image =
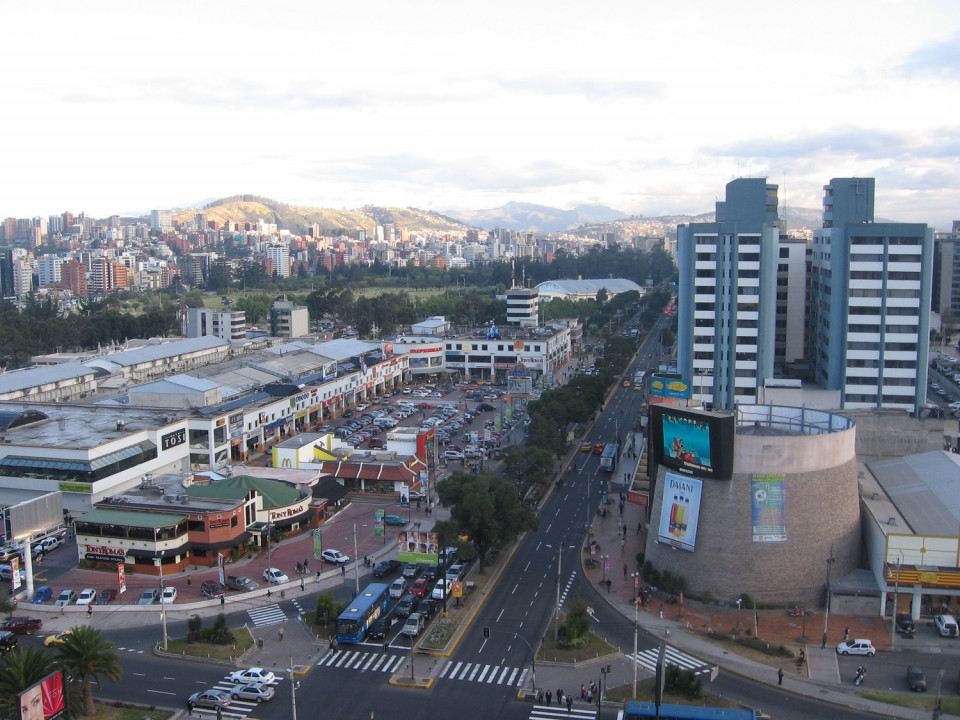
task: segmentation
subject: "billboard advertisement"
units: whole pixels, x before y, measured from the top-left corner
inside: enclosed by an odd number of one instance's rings
[[[398,534],[397,546],[399,562],[413,562],[425,564],[438,564],[439,546],[438,533],[415,530],[406,531],[402,529]]]
[[[781,474],[753,474],[751,480],[751,490],[752,526],[753,542],[785,542],[787,538],[785,522],[785,476]]]
[[[655,462],[684,473],[715,479],[730,479],[732,473],[733,441],[735,426],[734,416],[729,413],[682,409],[672,405],[652,404],[650,408],[650,443]]]
[[[62,671],[56,671],[34,685],[19,694],[20,720],[55,720],[66,716],[66,701],[63,675]]]
[[[667,472],[665,478],[659,527],[659,541],[690,552],[694,552],[702,492],[702,480]]]
[[[654,375],[651,379],[650,386],[651,395],[657,397],[664,397],[682,399],[688,399],[691,393],[690,384],[685,380],[679,377],[666,377],[658,375]]]

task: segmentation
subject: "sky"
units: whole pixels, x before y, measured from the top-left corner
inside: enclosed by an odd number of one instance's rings
[[[493,208],[513,200],[563,208],[592,203],[646,216],[709,212],[735,177],[763,177],[780,186],[780,206],[820,208],[824,186],[832,177],[876,177],[876,217],[948,229],[960,206],[960,2],[864,0],[784,2],[518,0],[465,3],[406,0],[278,2],[53,0],[5,4],[0,86],[7,105],[0,115],[0,213],[5,218],[83,211],[96,217],[186,206],[234,194],[253,194],[310,207],[353,208],[368,204],[442,211]]]

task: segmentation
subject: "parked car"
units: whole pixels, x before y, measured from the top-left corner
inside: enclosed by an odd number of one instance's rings
[[[260,667],[254,667],[243,670],[239,670],[232,672],[227,676],[227,680],[236,684],[246,684],[254,682],[259,682],[267,684],[273,684],[276,678],[273,672]]]
[[[96,590],[92,588],[85,588],[81,592],[76,601],[76,605],[90,605],[95,602],[97,595]]]
[[[159,601],[162,604],[171,604],[175,603],[177,596],[177,588],[173,586],[166,586],[164,588]]]
[[[118,591],[111,589],[105,589],[100,592],[99,599],[99,604],[104,605],[108,604],[113,601],[116,597]]]
[[[22,616],[12,617],[0,624],[0,631],[5,631],[20,634],[29,634],[42,628],[42,620],[38,618],[34,618]]]
[[[289,581],[289,577],[282,571],[276,568],[267,568],[263,573],[263,579],[271,584],[281,584]]]
[[[839,643],[836,647],[837,654],[844,655],[858,655],[873,656],[876,652],[871,640],[867,639],[854,639],[849,641]]]
[[[52,589],[48,586],[41,586],[35,590],[32,602],[36,604],[41,604],[51,599],[53,595]]]
[[[925,692],[927,689],[927,684],[924,672],[919,666],[910,665],[907,669],[906,677],[908,686],[911,691],[920,692]]]
[[[158,589],[149,589],[142,592],[138,600],[138,605],[148,605],[156,603],[159,601],[160,593]]]
[[[55,602],[56,606],[63,606],[68,605],[76,599],[76,593],[71,590],[63,590],[58,596]]]
[[[403,526],[408,524],[408,520],[400,516],[393,514],[389,514],[384,516],[384,523],[387,525],[399,526]]]
[[[259,703],[272,700],[275,694],[275,687],[259,682],[254,682],[232,689],[230,692],[232,699],[250,700]]]
[[[374,449],[381,449],[386,447],[386,441],[378,438],[372,438],[368,443],[369,448]]]
[[[912,636],[915,632],[915,624],[912,617],[909,613],[898,613],[896,616],[896,632],[908,636]]]
[[[464,457],[463,453],[457,451],[451,450],[445,450],[443,453],[443,458],[447,460],[462,461]]]
[[[0,579],[5,580],[11,580],[13,576],[13,571],[12,566],[8,564],[0,565]],[[21,568],[19,568],[18,573],[21,579],[21,583],[25,581],[25,571]]]
[[[204,597],[211,599],[216,599],[222,597],[225,593],[224,586],[217,582],[213,581],[204,581],[201,586],[201,592]]]
[[[400,570],[402,566],[398,560],[383,560],[375,566],[372,573],[375,578],[383,578]]]
[[[229,706],[231,702],[231,698],[226,692],[215,689],[211,689],[201,692],[195,693],[189,697],[187,704],[190,710],[199,707],[205,707],[215,709],[223,709]]]
[[[945,614],[941,614],[934,617],[934,623],[937,630],[940,635],[946,637],[957,637],[960,633],[957,622],[951,615]]]
[[[348,563],[350,561],[350,557],[335,549],[326,549],[321,552],[321,560],[330,563],[341,565]]]

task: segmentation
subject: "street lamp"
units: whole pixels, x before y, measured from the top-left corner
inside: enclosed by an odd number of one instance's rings
[[[271,556],[272,548],[272,544],[271,535],[274,528],[273,523],[268,522],[265,527],[266,536],[266,540],[268,555],[268,568],[272,566]]]
[[[890,640],[891,648],[894,648],[896,633],[896,617],[898,609],[899,580],[901,564],[903,556],[901,552],[898,551],[898,555],[895,580],[895,588],[893,606],[891,617]]]
[[[738,632],[739,632],[741,625],[741,615],[742,597],[738,597],[736,601],[737,611],[737,623],[736,627]]]
[[[632,696],[633,700],[637,700],[637,691],[638,669],[639,664],[638,657],[638,616],[639,592],[640,572],[633,572],[634,584],[634,613],[633,664],[633,679]]]
[[[532,674],[532,692],[536,694],[536,676],[535,655],[532,647],[527,640],[514,632],[514,638],[520,640],[526,644],[531,653],[532,661],[531,660]]]
[[[166,621],[165,604],[163,600],[164,584],[164,580],[162,568],[162,558],[158,556],[153,559],[155,567],[158,569],[159,577],[160,594],[159,601],[161,605],[161,615],[163,638],[163,649],[167,651],[168,642],[168,638]]]
[[[297,714],[296,691],[299,687],[300,683],[294,679],[294,674],[292,657],[291,655],[290,670],[291,696],[292,706],[292,712],[291,716],[292,720],[297,720]]]
[[[556,588],[555,622],[554,635],[554,643],[558,643],[559,621],[560,595],[561,575],[561,554],[564,547],[562,543],[557,546],[558,554]],[[546,544],[545,547],[553,549],[551,545]],[[569,548],[574,548],[574,545],[570,545]]]

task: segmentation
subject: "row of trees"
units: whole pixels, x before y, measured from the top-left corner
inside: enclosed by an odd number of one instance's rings
[[[119,682],[122,677],[120,658],[112,642],[102,638],[100,631],[84,624],[70,629],[62,642],[57,644],[53,653],[41,646],[19,647],[5,656],[0,664],[0,719],[5,720],[20,720],[19,693],[33,686],[51,673],[64,668],[70,680],[65,686],[71,717],[95,715],[93,687],[99,689],[103,680]]]

